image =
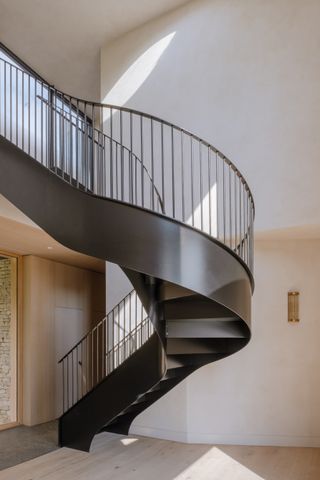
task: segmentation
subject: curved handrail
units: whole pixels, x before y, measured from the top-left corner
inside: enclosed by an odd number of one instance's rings
[[[174,219],[188,224],[212,236],[234,251],[252,271],[253,265],[253,236],[254,200],[248,184],[236,166],[216,148],[198,136],[181,127],[152,115],[129,108],[84,100],[68,95],[1,59],[0,64],[0,87],[7,95],[11,102],[0,109],[0,123],[4,123],[0,131],[7,138],[16,137],[16,144],[57,173],[65,180],[93,194],[118,200],[157,212],[159,204],[162,213]],[[57,107],[63,110],[65,119],[57,118]],[[76,125],[67,125],[71,118],[76,116]],[[43,100],[46,96],[48,105],[44,107]]]
[[[99,129],[95,128],[94,131],[100,138],[100,134],[104,139],[107,139],[118,147],[127,151],[131,158],[132,158],[140,164],[150,182],[151,183],[156,195],[161,209],[161,213],[165,214],[164,208],[160,194],[151,177],[148,171],[139,158],[132,152],[126,147],[122,145],[116,140],[107,135]],[[51,106],[52,109],[57,112],[60,116],[64,117],[64,120],[72,124],[73,127],[79,128],[76,123],[73,123],[72,121],[62,109],[58,107]],[[98,147],[103,148],[104,142],[94,140],[94,142]],[[50,104],[44,99],[38,96],[39,100],[43,101],[45,103],[50,107]],[[92,134],[87,136],[90,140],[92,138]],[[81,130],[85,131],[85,127],[83,125]],[[80,120],[80,123],[84,124],[84,120]]]
[[[122,305],[125,305],[126,301],[131,299],[134,294],[136,294],[135,290],[133,289],[114,307],[111,310],[108,314],[86,333],[80,339],[72,348],[63,355],[58,362],[59,363],[60,363],[76,348],[84,341],[88,338],[90,334],[94,333],[97,330],[112,316],[114,312],[117,312]],[[119,323],[119,327],[122,329],[121,325]],[[137,299],[139,298],[138,296]]]

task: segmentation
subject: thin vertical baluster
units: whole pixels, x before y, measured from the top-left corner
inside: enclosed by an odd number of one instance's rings
[[[73,164],[73,124],[72,111],[73,107],[71,101],[71,97],[69,97],[69,101],[70,119],[70,170],[69,175],[70,173],[70,180],[69,178],[70,184],[72,184],[73,180],[74,173]]]
[[[137,323],[138,311],[138,299],[136,291],[135,293],[135,317],[134,317],[135,319],[134,324],[135,322],[135,327]],[[135,348],[135,344],[133,347]]]
[[[143,315],[143,307],[141,304],[141,318],[139,328],[140,328],[140,332],[142,331]],[[142,341],[141,334],[140,335],[140,346],[142,345]]]
[[[231,249],[232,247],[232,236],[233,232],[232,225],[232,205],[231,186],[231,167],[232,166],[228,165],[228,179],[229,199],[229,245]]]
[[[63,409],[63,414],[66,410],[65,405],[65,359],[63,359],[62,362],[62,391]]]
[[[70,391],[69,374],[69,354],[66,358],[67,366],[67,410],[70,406],[70,399],[69,395]]]
[[[124,198],[124,159],[123,140],[123,113],[121,109],[120,111],[119,119],[120,125],[120,145],[121,151],[120,149],[121,157],[121,199],[123,202]]]
[[[10,111],[10,140],[12,143],[12,114],[13,116],[12,109],[12,102],[13,104],[12,97],[12,66],[10,63],[9,68],[9,89],[10,97],[9,95],[10,101],[9,105]]]
[[[84,363],[83,352],[83,340],[80,345],[80,363],[80,391],[81,399],[84,395],[83,386],[83,367]]]
[[[91,141],[92,145],[91,168],[91,189],[93,193],[96,193],[95,189],[96,187],[96,177],[95,173],[96,169],[96,158],[95,137],[95,115],[94,104],[92,104],[91,107],[92,127],[92,137]]]
[[[136,155],[134,155],[135,163],[135,187],[134,185],[135,193],[135,205],[138,205],[138,161]]]
[[[174,154],[174,136],[173,127],[171,127],[171,154],[172,174],[172,210],[173,218],[175,218],[175,172],[174,163],[175,159]]]
[[[248,223],[248,195],[247,186],[245,189],[245,197],[246,207],[245,211],[246,217],[246,263],[248,263],[248,249],[249,239],[248,234],[249,236]]]
[[[65,176],[65,159],[66,161],[65,154],[65,144],[64,140],[65,136],[64,133],[65,125],[64,116],[64,112],[63,110],[59,113],[60,123],[60,145],[61,165],[61,175],[64,180]]]
[[[84,162],[84,174],[85,172],[84,179],[84,187],[87,192],[89,183],[88,176],[88,127],[87,108],[87,104],[85,101],[84,106],[84,155],[85,153]]]
[[[79,372],[80,368],[79,361],[79,356],[78,352],[79,346],[77,346],[76,349],[76,403],[79,399]]]
[[[242,206],[242,182],[241,180],[239,191],[239,199],[240,217],[240,249],[239,254],[242,258],[243,237],[242,232],[242,221],[243,217]]]
[[[43,84],[41,81],[41,101],[40,105],[41,113],[41,129],[40,146],[41,154],[40,152],[41,160],[42,165],[44,163],[44,159],[43,140],[43,108],[44,104],[43,89]]]
[[[223,157],[222,160],[222,180],[223,186],[222,184],[223,192],[223,243],[226,244],[226,209],[225,182],[225,162]]]
[[[161,169],[162,189],[162,203],[164,211],[163,213],[165,213],[165,177],[164,154],[164,139],[163,124],[161,121]]]
[[[93,388],[94,384],[94,344],[93,333],[92,331],[90,335],[91,339],[91,388]]]
[[[77,98],[76,105],[76,111],[75,132],[75,167],[76,185],[78,189],[79,187],[79,101]]]
[[[194,137],[190,136],[190,156],[191,154],[190,162],[191,170],[190,174],[191,190],[191,201],[192,221],[192,226],[194,226],[194,183],[193,185],[194,178],[194,174],[193,155],[193,138]]]
[[[18,112],[18,96],[19,98],[18,89],[18,79],[19,81],[18,74],[18,69],[16,69],[16,74],[15,78],[16,84],[15,98],[16,108],[16,145],[19,146],[19,142],[18,133],[19,129],[18,128],[19,120],[18,122],[19,117]],[[0,111],[0,115],[1,117],[1,113]]]
[[[220,191],[219,172],[219,161],[218,152],[216,152],[215,157],[215,163],[216,183],[216,223],[217,235],[217,239],[221,238],[220,237],[220,226],[219,224],[220,220],[219,215],[220,199],[219,201]]]
[[[141,206],[144,207],[144,162],[143,164],[144,159],[144,155],[143,136],[143,118],[144,117],[140,116],[140,150],[141,170]]]
[[[30,76],[28,73],[28,153],[30,156],[30,141],[31,123],[31,110],[30,93]]]
[[[183,132],[181,129],[180,133],[181,153],[181,194],[182,214],[182,220],[185,221],[186,217],[185,210],[184,185],[184,149]]]
[[[237,212],[238,214],[237,195],[237,173],[235,170],[234,175],[234,201],[235,219],[235,244],[234,248],[237,253],[238,239],[238,218]]]
[[[74,362],[73,351],[72,349],[71,356],[71,390],[71,396],[72,406],[74,403]]]
[[[101,135],[102,141],[101,152],[102,172],[103,178],[102,191],[102,195],[106,197],[107,195],[107,180],[106,161],[105,155],[106,149],[106,136],[102,134]]]
[[[203,232],[203,180],[202,161],[202,143],[200,140],[199,145],[199,180],[200,186],[199,184],[200,192],[200,223],[201,229]]]
[[[150,143],[151,141],[151,178],[152,180],[150,188],[151,188],[151,208],[154,212],[154,190],[155,186],[154,169],[154,138],[153,123],[153,119],[151,119],[150,122],[151,122],[150,126],[151,132]]]
[[[118,329],[117,336],[117,342],[119,346],[120,347],[120,308],[118,305],[118,314],[117,331]],[[117,366],[119,366],[119,364],[120,356],[119,358],[120,352],[120,348],[119,349],[118,347],[117,354],[118,352],[117,362]]]
[[[25,142],[24,128],[25,118],[24,119],[25,115],[24,104],[25,104],[24,99],[25,94],[24,83],[24,73],[23,71],[21,75],[22,77],[22,98],[21,106],[22,110],[22,150],[24,150]]]
[[[37,128],[37,81],[38,80],[34,79],[34,122],[34,137],[35,135],[34,142],[35,145],[34,150],[34,158],[37,159],[37,145],[38,141]]]
[[[116,152],[115,159],[115,174],[116,186],[115,184],[116,190],[116,199],[119,199],[118,190],[118,180],[119,182],[118,173],[118,145],[116,142],[115,145]]]
[[[5,65],[1,59],[0,62],[0,134],[2,134],[2,103],[3,105],[2,98],[2,65]]]
[[[208,179],[208,191],[209,207],[208,211],[209,217],[209,234],[212,235],[212,197],[211,193],[212,185],[212,181],[211,162],[211,150],[209,146],[207,148],[207,159]]]
[[[131,332],[132,326],[132,294],[130,294],[129,301],[129,332]]]
[[[129,165],[129,201],[132,205],[133,201],[133,191],[134,187],[133,172],[133,167],[132,158],[133,152],[132,154],[133,142],[133,126],[132,121],[133,123],[132,116],[132,112],[130,112],[129,120],[130,140],[130,144]]]
[[[7,65],[8,64],[4,63],[4,135],[7,139]]]
[[[247,217],[246,213],[247,208],[246,203],[246,188],[244,184],[243,186],[243,223],[244,237],[244,241],[243,258],[246,263],[247,261],[247,243],[248,239],[247,234],[248,234],[247,227]]]
[[[102,367],[102,377],[105,377],[105,363],[106,345],[106,321],[104,320],[102,324],[102,351],[101,355]]]
[[[99,343],[99,333],[100,325],[98,325],[96,331],[96,374],[97,384],[99,381],[99,350],[100,352]]]
[[[117,343],[121,342],[120,341],[120,305],[118,305],[117,310]],[[121,303],[122,305],[122,302]]]
[[[113,194],[113,112],[111,107],[110,112],[110,197],[114,199]]]

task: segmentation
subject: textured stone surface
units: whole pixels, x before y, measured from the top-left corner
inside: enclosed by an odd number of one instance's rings
[[[10,348],[11,340],[10,336],[11,310],[11,259],[2,258],[0,261],[0,424],[11,422],[10,415],[10,399],[11,379],[10,356]]]
[[[32,427],[22,426],[2,431],[0,431],[0,470],[16,465],[52,451],[58,448],[58,426],[57,422],[51,422]],[[0,474],[1,479],[5,477]],[[34,477],[30,476],[30,480]]]

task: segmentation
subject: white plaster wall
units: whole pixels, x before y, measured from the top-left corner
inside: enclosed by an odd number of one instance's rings
[[[244,174],[252,188],[257,208],[256,230],[267,230],[301,225],[308,226],[319,223],[320,199],[318,192],[320,138],[318,134],[320,125],[320,59],[318,53],[320,38],[319,24],[320,4],[317,0],[272,0],[267,2],[263,0],[203,0],[194,2],[125,35],[104,47],[101,53],[101,99],[110,103],[122,104],[163,117],[198,134],[215,145],[234,161]]]
[[[175,394],[171,393],[138,417],[131,428],[133,432],[186,441],[286,445],[320,445],[320,420],[317,410],[320,393],[317,372],[320,357],[317,346],[320,324],[317,291],[320,261],[319,251],[320,200],[318,185],[320,170],[319,153],[320,99],[320,62],[318,53],[320,4],[317,0],[272,0],[268,2],[261,0],[199,0],[127,34],[104,47],[101,53],[101,97],[103,101],[124,105],[154,114],[186,128],[211,142],[233,160],[247,178],[256,202],[256,228],[259,240],[256,245],[256,290],[253,302],[253,338],[248,347],[234,356],[204,368],[191,376]],[[301,290],[301,324],[288,325],[286,307],[287,291],[295,287]]]
[[[320,336],[320,300],[318,292],[320,281],[320,240],[276,241],[256,242],[256,271],[255,275],[256,287],[253,300],[253,319],[252,340],[244,350],[226,359],[205,367],[188,379],[188,440],[194,442],[209,442],[245,444],[320,446],[320,418],[318,408],[320,397],[319,366],[320,362],[319,340]],[[292,289],[300,291],[300,314],[301,320],[299,324],[288,324],[287,319],[287,292]]]
[[[182,383],[182,388],[166,396],[137,418],[132,427],[132,432],[191,442],[230,444],[310,446],[320,447],[320,418],[318,410],[320,399],[319,367],[320,361],[319,339],[320,335],[320,300],[318,292],[320,281],[320,240],[285,240],[281,241],[262,241],[256,243],[256,287],[253,300],[253,321],[252,340],[245,349],[232,356],[202,368]],[[288,324],[287,319],[287,292],[292,289],[301,291],[300,310],[300,324]],[[186,414],[181,416],[185,408]]]

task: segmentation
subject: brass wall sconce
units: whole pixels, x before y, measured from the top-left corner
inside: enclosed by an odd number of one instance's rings
[[[300,321],[299,316],[299,292],[297,291],[289,291],[288,294],[288,322],[291,323],[296,323]]]

